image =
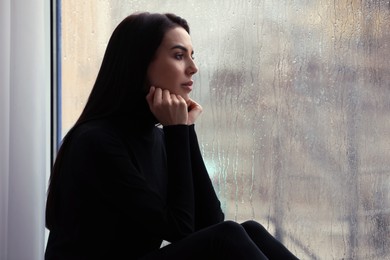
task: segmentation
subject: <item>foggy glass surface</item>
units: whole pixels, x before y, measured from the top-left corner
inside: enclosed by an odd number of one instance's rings
[[[200,70],[196,76],[192,97],[203,106],[204,111],[196,126],[204,158],[228,219],[239,221],[254,219],[261,223],[301,259],[390,259],[390,9],[390,1],[341,0],[229,1],[202,0],[190,1],[74,1],[62,1],[62,88],[63,134],[74,123],[81,111],[95,79],[107,43],[113,29],[124,17],[136,11],[173,12],[187,19],[191,27],[191,34],[195,52],[195,60]]]

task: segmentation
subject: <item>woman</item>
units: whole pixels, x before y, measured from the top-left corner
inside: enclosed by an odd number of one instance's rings
[[[46,225],[50,232],[45,258],[50,259],[265,259],[269,257],[294,257],[286,248],[268,234],[264,228],[252,220],[241,225],[225,219],[202,158],[194,128],[195,122],[202,110],[201,106],[189,97],[193,84],[192,77],[198,70],[193,60],[193,51],[187,21],[173,14],[138,13],[125,18],[114,31],[111,37],[97,78],[87,103],[80,117],[64,139],[56,159],[49,185],[46,213]],[[172,243],[160,249],[162,240],[166,240]]]

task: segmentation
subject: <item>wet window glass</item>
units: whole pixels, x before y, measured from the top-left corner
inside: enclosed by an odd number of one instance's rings
[[[240,1],[236,0],[220,1],[201,0],[191,1],[71,1],[61,2],[61,107],[61,128],[62,136],[72,126],[83,108],[98,71],[107,42],[115,26],[126,16],[137,11],[172,12],[187,19],[191,27],[191,34],[199,71],[196,75],[192,97],[203,106],[204,111],[196,126],[204,158],[228,219],[239,221],[254,219],[260,222],[301,259],[390,259],[390,13],[389,0],[364,1],[302,0],[282,1],[260,0]]]

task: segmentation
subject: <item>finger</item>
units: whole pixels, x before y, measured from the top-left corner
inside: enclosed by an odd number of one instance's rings
[[[163,90],[162,93],[162,99],[164,103],[170,103],[171,101],[171,95],[169,91],[167,90]]]
[[[181,104],[185,105],[187,108],[187,102],[186,101],[182,96],[178,95],[177,94],[177,98]]]
[[[177,104],[179,104],[180,101],[179,100],[175,94],[171,94],[170,97],[172,101],[172,103]]]
[[[147,95],[146,98],[149,105],[153,104],[154,95],[155,91],[155,87],[153,86],[151,86]]]
[[[186,103],[185,99],[180,95],[177,95],[177,97],[180,101],[181,102],[182,102]]]
[[[155,88],[153,101],[153,105],[155,106],[162,103],[162,89],[160,88]]]
[[[193,100],[192,99],[188,99],[187,102],[188,110],[190,111],[195,109],[198,110],[202,111],[203,110],[200,104],[199,104]]]

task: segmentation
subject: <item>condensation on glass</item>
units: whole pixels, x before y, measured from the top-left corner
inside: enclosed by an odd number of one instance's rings
[[[193,96],[204,108],[204,113],[196,125],[206,163],[221,200],[228,219],[239,221],[254,219],[260,222],[302,259],[390,259],[390,20],[390,1],[345,0],[239,1],[124,1],[107,1],[62,1],[62,76],[63,132],[67,131],[81,111],[94,81],[109,37],[116,24],[129,14],[136,11],[173,12],[186,18],[190,23],[196,61],[200,71],[195,78]]]

